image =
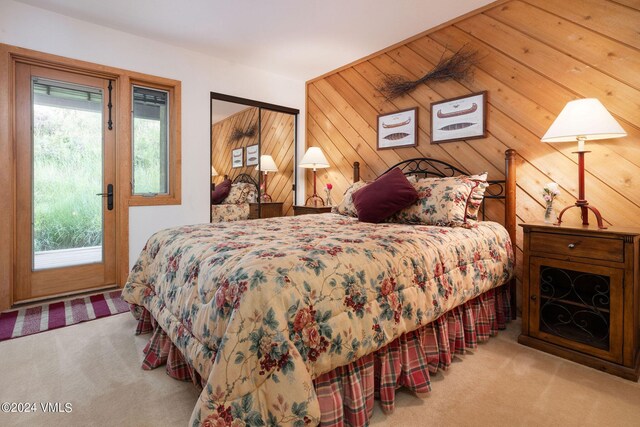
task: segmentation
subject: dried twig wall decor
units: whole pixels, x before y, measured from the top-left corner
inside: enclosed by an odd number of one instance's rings
[[[477,52],[469,49],[465,45],[448,58],[444,59],[444,51],[440,60],[434,68],[418,80],[411,81],[402,76],[396,75],[385,77],[378,89],[382,93],[386,100],[391,100],[408,93],[412,91],[421,84],[431,81],[445,81],[450,79],[463,80],[470,78],[472,72],[471,67],[477,63]]]
[[[246,137],[249,138],[255,136],[257,130],[257,126],[255,123],[245,130],[240,129],[239,127],[235,127],[232,132],[230,136],[230,144]]]

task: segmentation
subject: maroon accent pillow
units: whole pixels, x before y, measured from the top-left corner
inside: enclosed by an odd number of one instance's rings
[[[226,178],[222,183],[218,184],[215,188],[211,193],[211,202],[213,205],[217,205],[221,203],[228,195],[231,189],[232,180]]]
[[[418,199],[418,193],[399,168],[395,168],[359,190],[353,193],[353,199],[358,215],[359,220],[363,222],[378,223],[383,221],[395,213],[413,204]]]

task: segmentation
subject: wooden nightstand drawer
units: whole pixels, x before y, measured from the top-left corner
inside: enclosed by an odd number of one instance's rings
[[[531,235],[531,250],[555,254],[577,257],[618,262],[624,262],[624,243],[622,239],[591,237],[578,235],[532,232]]]
[[[329,206],[320,206],[316,207],[310,206],[294,206],[294,214],[295,216],[311,214],[315,214],[330,213],[333,207]]]

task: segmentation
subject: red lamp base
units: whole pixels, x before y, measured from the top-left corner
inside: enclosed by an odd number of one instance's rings
[[[577,207],[581,209],[582,225],[588,226],[588,214],[590,209],[593,212],[596,218],[597,224],[599,229],[605,229],[607,228],[603,223],[602,217],[598,210],[594,207],[589,205],[589,203],[585,200],[577,200],[575,204],[570,206],[565,207],[559,214],[557,218],[555,225],[560,226],[562,222],[562,217],[565,212],[570,208]]]
[[[313,193],[310,197],[306,199],[305,204],[305,206],[311,206],[316,207],[325,205],[324,201],[321,197],[317,195],[316,186],[317,175],[316,168],[313,168],[313,183],[314,181]]]
[[[585,184],[584,180],[585,172],[585,153],[590,152],[584,150],[584,137],[578,139],[579,144],[578,151],[574,153],[578,154],[578,173],[579,195],[574,205],[566,207],[562,210],[558,216],[557,221],[554,225],[559,226],[561,225],[563,215],[569,208],[577,207],[581,209],[582,225],[587,226],[589,225],[588,220],[588,211],[590,210],[595,214],[599,230],[600,229],[607,229],[603,224],[602,216],[595,207],[589,205],[585,197]]]

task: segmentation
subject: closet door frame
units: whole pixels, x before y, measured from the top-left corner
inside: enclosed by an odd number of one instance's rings
[[[292,190],[293,194],[293,206],[297,205],[297,197],[298,169],[297,165],[298,159],[298,123],[299,109],[273,104],[216,92],[210,92],[210,112],[209,116],[211,122],[213,115],[213,101],[215,100],[247,105],[249,107],[256,107],[259,109],[258,120],[258,129],[259,135],[258,139],[259,149],[259,155],[261,155],[261,118],[263,109],[292,115],[294,119],[294,134],[293,177],[293,186]],[[213,123],[210,123],[209,130],[210,130],[209,145],[210,149],[209,158],[211,163],[213,151],[212,143],[213,139]],[[211,206],[209,205],[210,222],[212,218]],[[260,196],[257,203],[260,204]],[[259,213],[262,210],[258,209]]]

